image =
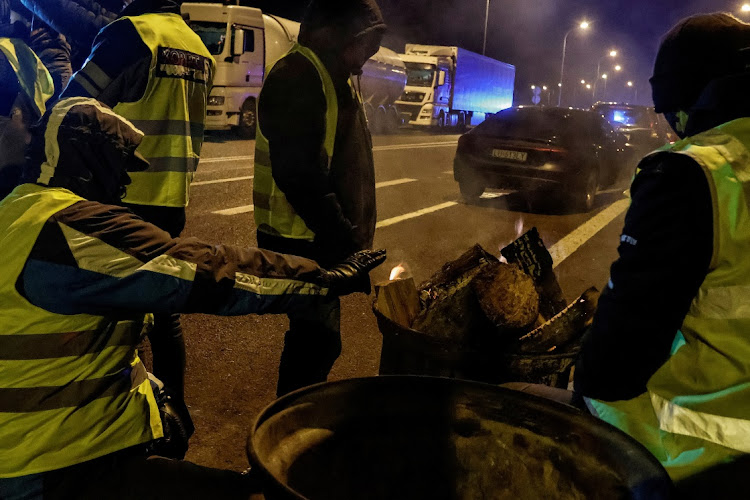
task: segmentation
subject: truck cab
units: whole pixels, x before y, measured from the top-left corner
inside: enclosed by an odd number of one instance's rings
[[[201,3],[183,3],[182,12],[187,15],[189,26],[199,35],[217,63],[212,90],[208,99],[206,126],[207,130],[224,130],[235,129],[243,137],[254,138],[257,120],[256,111],[257,100],[264,80],[266,68],[287,53],[296,42],[299,30],[299,23],[263,14],[260,9],[242,6]]]
[[[441,127],[446,125],[446,118],[450,113],[452,70],[453,63],[450,58],[419,55],[401,54],[401,58],[406,68],[407,80],[405,91],[397,102],[404,122],[417,126],[436,126]]]

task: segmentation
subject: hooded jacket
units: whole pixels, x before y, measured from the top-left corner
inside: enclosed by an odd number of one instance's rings
[[[646,391],[646,382],[668,358],[676,331],[681,327],[683,320],[707,273],[713,252],[713,208],[708,183],[702,169],[694,160],[679,154],[662,153],[646,157],[639,166],[640,171],[631,187],[632,202],[627,214],[618,250],[619,258],[612,264],[609,282],[601,296],[593,324],[585,339],[580,358],[576,366],[575,389],[585,396],[608,401],[630,399]],[[742,73],[713,80],[705,87],[690,110],[686,133],[692,136],[733,120],[750,116],[750,97],[745,90],[750,82],[750,73]]]
[[[374,29],[385,30],[383,18],[375,2],[368,0],[347,1],[313,1],[304,17],[299,41],[315,52],[329,71],[335,87],[338,101],[338,117],[334,152],[329,170],[322,145],[325,132],[325,100],[320,79],[314,67],[304,56],[293,54],[279,61],[269,73],[259,98],[259,122],[269,143],[273,178],[295,211],[315,234],[315,240],[312,244],[259,233],[259,246],[310,257],[324,263],[337,261],[358,250],[371,248],[374,236],[376,219],[374,167],[371,138],[364,113],[348,83],[350,75],[341,62],[341,50],[357,36]],[[315,37],[323,29],[327,37]]]

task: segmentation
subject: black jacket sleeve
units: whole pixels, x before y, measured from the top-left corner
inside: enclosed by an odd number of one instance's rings
[[[668,358],[674,338],[709,269],[713,251],[713,208],[708,182],[701,167],[689,157],[674,153],[662,153],[645,159],[631,188],[632,204],[627,214],[619,248],[619,257],[611,267],[611,278],[600,299],[592,326],[584,338],[581,354],[575,368],[575,391],[587,397],[609,401],[630,399],[644,392],[648,380]]]
[[[38,307],[60,314],[94,314],[111,316],[124,314],[154,312],[206,313],[224,315],[277,313],[312,304],[329,291],[322,286],[321,269],[311,260],[250,248],[239,248],[205,243],[193,238],[171,238],[169,234],[137,217],[128,209],[82,200],[59,212],[47,221],[38,237],[17,284],[20,293]]]
[[[335,246],[349,249],[354,247],[354,236],[352,226],[344,214],[329,176],[326,153],[322,146],[325,133],[325,119],[326,105],[320,78],[312,65],[302,55],[291,55],[279,62],[269,74],[262,90],[259,102],[259,121],[262,132],[269,142],[273,178],[299,216],[316,235],[316,242],[324,246]]]

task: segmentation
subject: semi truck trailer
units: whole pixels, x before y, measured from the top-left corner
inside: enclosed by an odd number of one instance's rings
[[[462,128],[480,123],[488,113],[495,113],[513,106],[515,66],[454,46],[440,46],[407,44],[401,57],[407,69],[407,84],[403,94],[396,103],[402,114],[402,119],[411,125],[425,127],[443,127],[452,126]]]
[[[213,88],[208,100],[206,124],[206,130],[236,130],[241,137],[254,138],[257,121],[257,101],[267,70],[290,50],[297,40],[300,24],[290,20],[263,13],[260,9],[244,6],[187,2],[182,4],[182,13],[188,17],[188,24],[201,38],[216,60],[217,66]],[[373,132],[388,131],[396,127],[401,116],[393,104],[403,92],[406,82],[406,68],[396,53],[386,48],[382,49],[364,65],[361,86],[364,104]]]

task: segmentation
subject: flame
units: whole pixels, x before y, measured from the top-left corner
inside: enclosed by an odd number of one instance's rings
[[[406,270],[402,263],[398,265],[398,266],[394,267],[391,271],[389,279],[391,281],[399,279],[399,278]]]
[[[519,218],[516,222],[515,226],[516,234],[516,239],[520,237],[523,233],[524,226],[524,222],[523,217],[519,217]]]

